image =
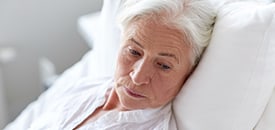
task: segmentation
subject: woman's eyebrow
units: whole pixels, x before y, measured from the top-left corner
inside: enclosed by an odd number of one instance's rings
[[[176,63],[179,63],[179,59],[176,57],[177,56],[171,53],[159,53],[158,55],[172,58],[178,62]]]
[[[144,48],[142,45],[133,38],[130,39],[130,40],[142,48]]]
[[[179,63],[179,59],[176,57],[177,56],[171,53],[160,53],[157,55],[164,56],[172,58],[178,62],[176,63]],[[142,48],[144,48],[142,45],[133,38],[130,39],[130,40]]]

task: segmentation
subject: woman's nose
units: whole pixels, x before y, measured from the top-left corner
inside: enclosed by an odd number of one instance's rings
[[[150,64],[143,61],[140,61],[135,64],[133,69],[131,73],[130,71],[130,76],[134,84],[139,86],[141,85],[145,85],[150,83],[152,77],[153,69],[150,65]]]

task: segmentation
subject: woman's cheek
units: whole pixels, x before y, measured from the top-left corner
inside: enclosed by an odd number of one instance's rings
[[[130,61],[128,57],[127,59],[127,55],[121,55],[120,58],[120,63],[122,67],[123,65],[123,67],[128,65],[129,63],[130,65]]]
[[[133,60],[128,57],[129,56],[124,55],[120,55],[119,61],[119,65],[120,73],[127,73],[131,67],[131,64],[133,64]]]

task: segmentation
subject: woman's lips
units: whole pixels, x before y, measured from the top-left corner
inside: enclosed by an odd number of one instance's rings
[[[138,93],[126,87],[124,87],[126,92],[127,92],[127,94],[133,97],[138,98],[145,98],[145,96]]]

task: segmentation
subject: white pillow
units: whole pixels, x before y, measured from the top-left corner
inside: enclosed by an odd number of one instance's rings
[[[97,58],[99,63],[97,64],[98,66],[94,68],[93,69],[99,73],[95,73],[100,77],[109,76],[113,76],[116,64],[117,55],[120,43],[120,32],[116,24],[116,17],[120,3],[120,0],[104,0],[104,5],[101,12],[100,20],[101,34],[97,36],[99,36],[99,41],[95,42],[94,47],[95,58]]]
[[[93,43],[99,40],[96,39],[101,37],[97,36],[101,34],[100,21],[101,12],[100,11],[98,12],[94,12],[90,14],[81,16],[78,20],[78,28],[79,32],[91,49],[93,48]]]
[[[83,16],[78,20],[80,32],[85,39],[88,43],[91,48],[92,46],[92,51],[87,54],[90,60],[89,63],[85,63],[89,66],[87,72],[90,78],[95,78],[108,77],[113,76],[116,64],[117,55],[120,43],[120,31],[117,26],[116,21],[116,17],[120,3],[120,0],[104,0],[103,5],[102,11],[96,13]]]
[[[274,88],[275,84],[275,4],[265,5],[260,5],[255,3],[243,2],[239,2],[226,5],[219,11],[216,23],[214,29],[212,39],[201,60],[198,66],[192,75],[188,80],[173,103],[174,110],[179,130],[252,130],[255,126],[263,113]]]

